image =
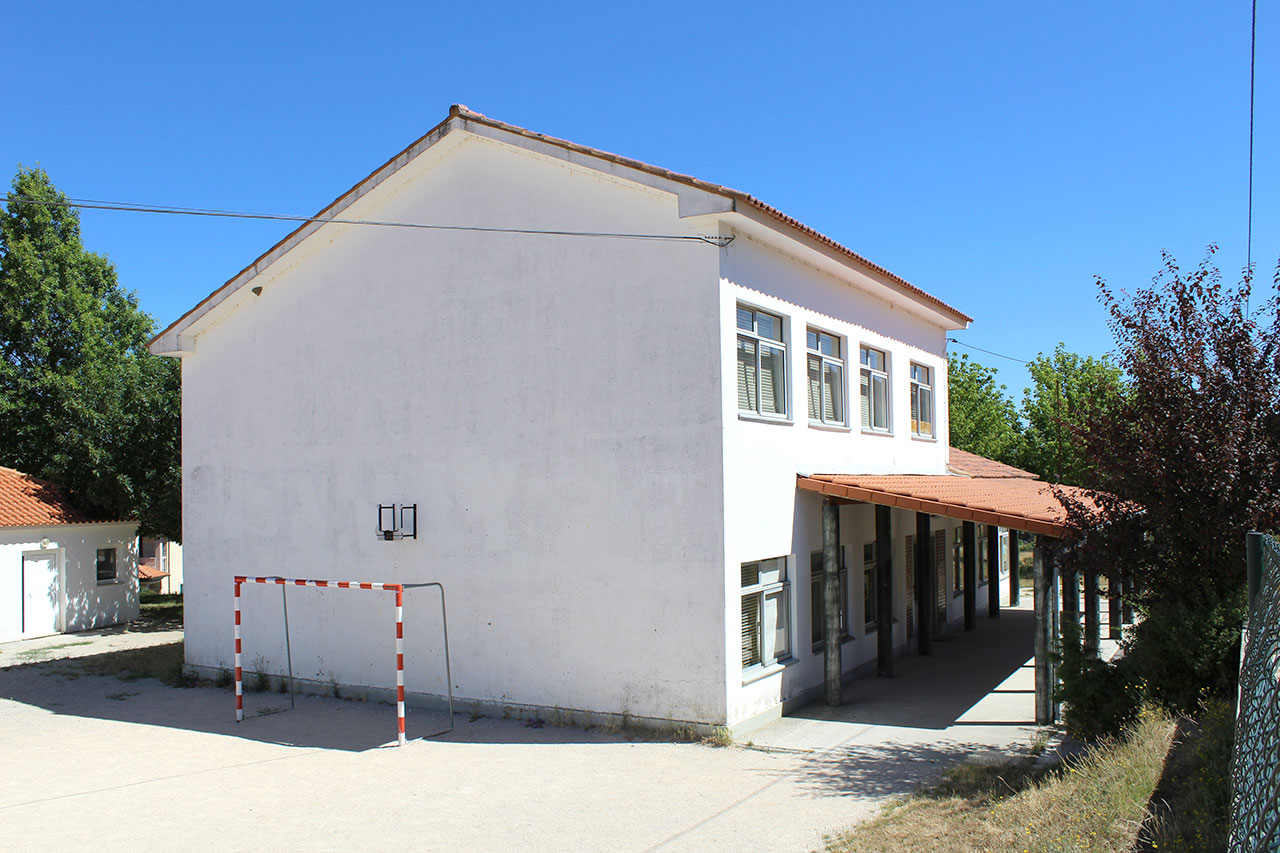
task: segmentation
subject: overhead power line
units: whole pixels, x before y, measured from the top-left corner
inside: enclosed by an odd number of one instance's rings
[[[964,343],[952,337],[946,338],[949,342],[965,348],[979,351],[993,356],[1011,361],[1029,365],[1030,361],[1002,354]]]
[[[648,240],[707,243],[721,248],[727,247],[735,238],[730,235],[686,235],[509,228],[370,220],[345,219],[336,217],[308,216],[210,209],[84,199],[46,200],[17,196],[12,201],[36,205],[130,212],[241,219],[328,223],[351,225],[453,231],[551,236]]]

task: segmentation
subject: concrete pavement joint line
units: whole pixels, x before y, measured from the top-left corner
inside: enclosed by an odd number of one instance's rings
[[[233,764],[131,782],[113,786],[58,795],[29,801],[0,805],[0,811],[59,800],[110,792],[143,785],[235,769],[305,757],[326,752],[322,749],[313,749],[302,753],[237,764]]]
[[[646,849],[643,853],[650,853],[670,844],[676,840],[693,832],[761,794],[765,791],[783,781],[785,777],[780,777],[762,787],[689,827]]]

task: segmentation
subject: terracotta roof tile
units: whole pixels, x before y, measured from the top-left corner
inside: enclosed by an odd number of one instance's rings
[[[950,446],[949,451],[948,470],[956,474],[972,477],[999,478],[1021,478],[1038,479],[1036,474]]]
[[[0,467],[0,526],[32,526],[54,524],[73,524],[103,521],[84,513],[72,504],[65,489],[50,482],[33,477],[10,468]]]
[[[978,477],[950,475],[814,475],[798,477],[798,488],[855,501],[884,505],[1059,537],[1067,534],[1067,512],[1054,493],[1055,485],[1037,479],[1015,476]],[[1088,505],[1095,503],[1086,491],[1077,487],[1057,486],[1062,492]]]

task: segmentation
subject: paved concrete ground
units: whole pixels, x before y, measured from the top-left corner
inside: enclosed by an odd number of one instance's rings
[[[102,652],[99,644],[175,641],[170,634],[94,636],[92,646],[55,646],[87,638],[76,634],[34,644],[0,645],[0,710],[0,848],[11,850],[85,847],[125,849],[302,847],[306,849],[543,850],[807,850],[820,847],[822,835],[867,817],[888,798],[931,780],[951,761],[1007,748],[1025,749],[1031,738],[1030,613],[1014,611],[950,642],[937,643],[934,657],[900,659],[897,680],[863,679],[848,687],[844,709],[813,707],[753,734],[754,748],[708,746],[459,715],[453,732],[391,748],[395,712],[387,705],[302,696],[292,712],[287,694],[250,694],[246,722],[235,724],[230,690],[211,687],[172,689],[150,679],[130,681],[76,674],[75,660],[13,665],[19,659]],[[408,723],[411,738],[447,727],[445,715],[411,710]]]

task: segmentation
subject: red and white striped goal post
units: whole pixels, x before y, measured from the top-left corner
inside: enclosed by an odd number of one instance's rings
[[[347,581],[335,581],[270,577],[234,576],[234,602],[235,610],[234,631],[235,647],[234,664],[236,721],[240,723],[243,719],[241,616],[240,598],[242,584],[251,583],[291,586],[389,591],[395,593],[396,629],[396,665],[398,746],[406,744],[405,721],[403,631],[403,585],[392,583]]]

